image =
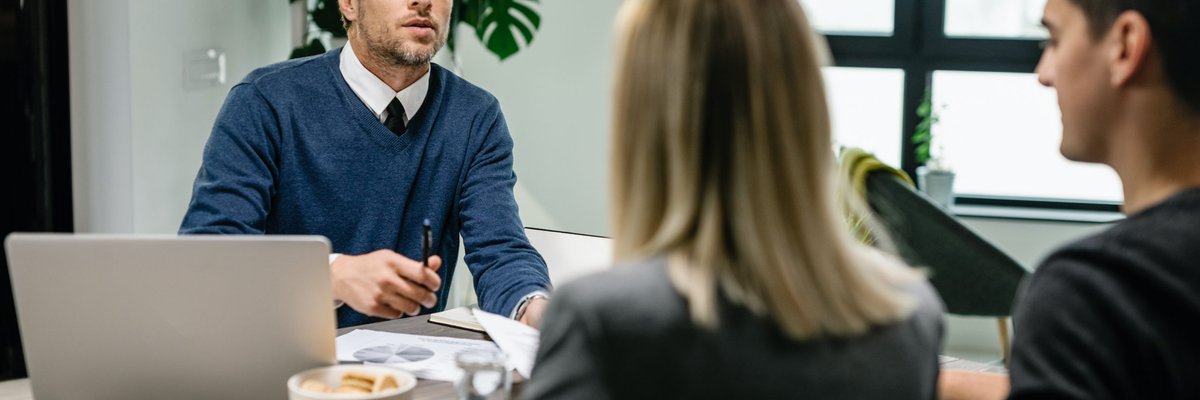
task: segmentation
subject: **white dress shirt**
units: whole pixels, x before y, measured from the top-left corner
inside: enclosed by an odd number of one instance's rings
[[[355,95],[362,101],[382,123],[388,117],[386,108],[393,98],[398,98],[406,113],[405,120],[409,122],[422,106],[429,89],[430,72],[427,70],[425,74],[409,86],[397,93],[392,88],[363,66],[353,50],[348,41],[343,48],[340,58],[340,68],[342,75]]]

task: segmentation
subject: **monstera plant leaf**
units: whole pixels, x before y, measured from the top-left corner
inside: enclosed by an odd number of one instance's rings
[[[346,32],[342,26],[340,11],[338,7],[337,0],[317,0],[314,7],[309,10],[309,15],[315,25],[321,30],[329,33],[336,38],[346,38]],[[292,59],[317,55],[325,53],[326,49],[323,43],[318,38],[311,38],[307,45],[300,46],[293,49],[288,58]],[[289,4],[294,3],[301,0],[288,0]]]
[[[313,21],[319,29],[331,33],[334,38],[345,38],[347,35],[342,23],[340,11],[337,0],[318,0],[314,8],[310,12]]]
[[[474,27],[480,13],[478,8],[481,0],[454,0],[448,34],[447,46],[452,54],[456,52],[457,34],[458,28],[460,23]]]
[[[320,40],[316,39],[312,39],[308,45],[295,48],[290,55],[289,59],[299,58],[318,55],[325,53],[326,49]]]
[[[533,40],[536,32],[540,26],[540,15],[533,5],[537,4],[539,0],[465,0],[461,21],[474,27],[477,37],[488,50],[503,60],[518,52],[524,46],[528,46]],[[523,40],[518,42],[518,34]]]

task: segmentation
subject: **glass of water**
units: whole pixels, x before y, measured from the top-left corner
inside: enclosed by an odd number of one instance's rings
[[[462,373],[455,384],[458,400],[509,400],[512,382],[505,354],[498,349],[474,349],[460,352],[455,355],[455,363]]]

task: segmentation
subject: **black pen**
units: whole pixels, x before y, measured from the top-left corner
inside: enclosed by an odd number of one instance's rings
[[[430,220],[427,218],[423,220],[423,240],[422,244],[423,256],[423,266],[427,268],[429,265],[428,261],[431,253],[432,241],[432,230]]]

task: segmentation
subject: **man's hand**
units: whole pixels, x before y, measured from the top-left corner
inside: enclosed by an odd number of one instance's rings
[[[520,322],[537,329],[540,329],[543,314],[548,301],[543,298],[535,298],[529,301],[520,319]]]
[[[344,302],[355,310],[371,316],[386,318],[398,318],[405,315],[417,315],[422,307],[432,307],[438,302],[434,291],[440,289],[441,281],[436,272],[443,263],[439,256],[429,257],[429,268],[424,267],[421,262],[409,259],[390,250],[379,250],[368,254],[356,256],[342,255],[337,257],[331,267],[334,297]]]

